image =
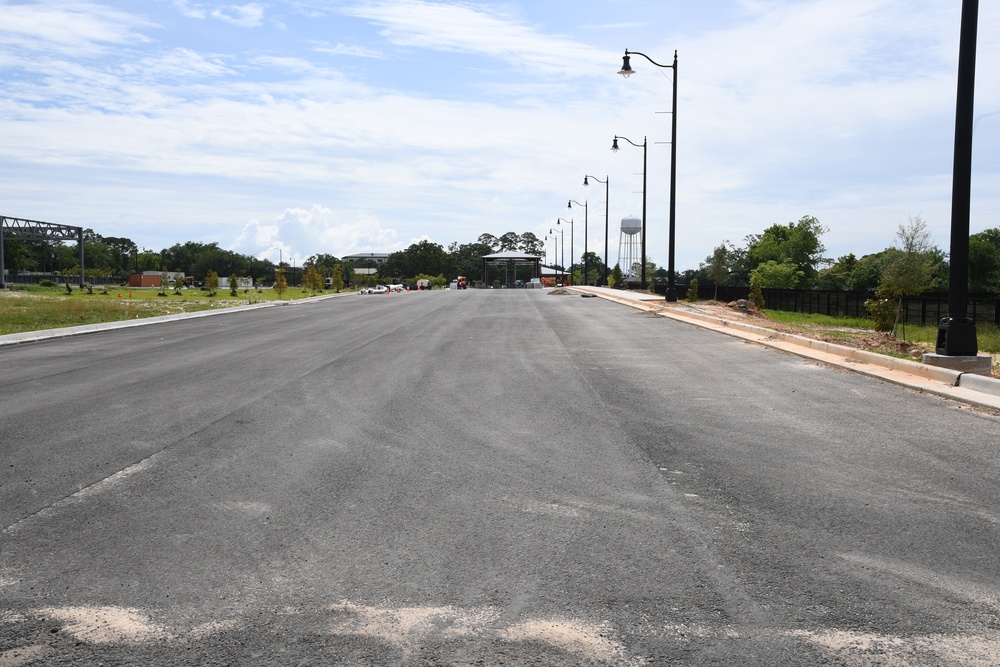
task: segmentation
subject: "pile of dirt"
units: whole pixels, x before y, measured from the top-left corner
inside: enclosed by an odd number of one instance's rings
[[[815,334],[811,335],[807,332],[802,335],[833,343],[864,350],[884,353],[888,352],[894,354],[904,355],[915,360],[920,360],[923,354],[933,352],[931,346],[923,343],[901,340],[886,332],[871,331],[841,338],[823,334]]]
[[[576,293],[564,288],[557,288],[552,290],[547,294],[551,295],[564,296],[574,295]]]
[[[754,325],[774,330],[863,350],[898,355],[903,355],[918,361],[924,353],[933,352],[930,345],[917,342],[901,340],[888,333],[866,329],[840,328],[835,331],[810,325],[791,325],[775,322],[762,313],[752,302],[740,300],[727,303],[707,301],[700,301],[693,304],[669,304],[675,307],[688,307],[711,316],[727,319],[740,317],[752,320]]]

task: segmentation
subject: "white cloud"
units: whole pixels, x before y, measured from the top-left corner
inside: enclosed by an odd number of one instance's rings
[[[280,258],[289,263],[293,261],[300,265],[313,254],[326,253],[342,255],[364,252],[384,252],[388,249],[399,249],[396,230],[383,228],[377,217],[367,214],[359,214],[350,220],[328,208],[320,205],[313,205],[310,209],[292,208],[285,209],[271,224],[262,224],[255,220],[250,220],[230,246],[231,250],[278,262]]]
[[[312,48],[316,52],[331,55],[344,55],[367,58],[372,58],[381,59],[385,58],[385,54],[381,51],[364,46],[356,45],[347,45],[340,43],[333,45],[325,43],[318,43]]]
[[[206,10],[200,7],[192,7],[189,0],[174,0],[173,4],[182,15],[188,18],[201,19],[205,19],[207,15]]]
[[[0,48],[70,54],[76,57],[90,57],[107,52],[110,47],[145,41],[139,30],[154,25],[145,19],[101,5],[73,1],[55,4],[2,4],[3,19],[0,23]]]
[[[415,0],[390,0],[344,9],[345,13],[372,21],[383,26],[382,35],[394,45],[481,55],[496,58],[525,67],[548,72],[579,73],[580,68],[609,62],[607,55],[575,40],[563,36],[547,34],[513,17],[482,7]]]
[[[264,13],[264,7],[257,3],[251,3],[244,5],[227,5],[213,9],[210,13],[212,17],[239,27],[250,28],[260,27],[263,23]]]

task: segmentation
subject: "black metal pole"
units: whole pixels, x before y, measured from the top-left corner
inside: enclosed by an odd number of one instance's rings
[[[665,302],[677,302],[677,297],[675,282],[675,219],[676,197],[676,161],[677,139],[677,97],[678,75],[678,62],[677,53],[675,50],[673,65],[673,84],[671,150],[669,228],[668,277],[668,283],[665,296]]]
[[[605,224],[605,268],[603,282],[604,287],[608,285],[608,270],[609,252],[608,247],[609,209],[609,175],[606,175],[605,183],[606,187],[606,201]]]
[[[974,319],[967,317],[972,157],[976,52],[978,13],[978,0],[963,0],[961,22],[956,111],[951,238],[948,317],[941,320],[939,328],[936,353],[949,356],[977,356],[978,348]]]
[[[646,254],[647,200],[647,138],[644,136],[643,147],[643,184],[642,207],[641,249],[641,278],[640,289],[646,289],[648,285],[646,279],[646,267],[647,263]]]

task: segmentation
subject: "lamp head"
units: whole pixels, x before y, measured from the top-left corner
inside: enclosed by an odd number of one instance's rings
[[[634,71],[630,65],[630,58],[627,49],[623,59],[622,69],[618,73],[627,79]]]
[[[568,209],[571,209],[572,207],[572,200],[569,200],[567,206]]]
[[[618,144],[618,140],[617,136],[613,139],[613,143],[611,149],[612,151],[617,152],[620,150]]]
[[[588,178],[589,177],[585,175],[583,182],[584,187],[589,186]]]

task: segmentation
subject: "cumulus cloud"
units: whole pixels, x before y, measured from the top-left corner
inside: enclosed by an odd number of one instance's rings
[[[397,231],[383,227],[378,218],[369,214],[358,214],[352,219],[327,207],[318,204],[308,208],[287,208],[269,224],[261,223],[255,219],[249,221],[228,248],[234,251],[277,262],[280,258],[287,262],[295,261],[299,265],[314,254],[327,253],[339,256],[361,252],[386,252],[393,249],[400,249]]]

